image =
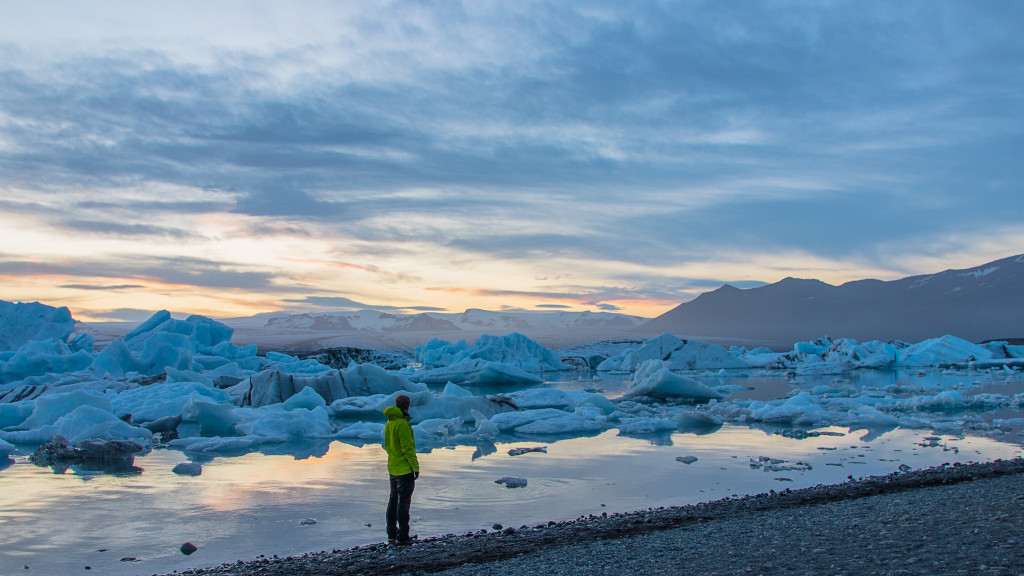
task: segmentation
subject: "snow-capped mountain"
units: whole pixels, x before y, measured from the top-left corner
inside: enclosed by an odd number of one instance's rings
[[[575,345],[611,338],[638,335],[633,331],[649,319],[634,316],[605,312],[490,311],[478,309],[469,309],[461,313],[441,313],[399,314],[370,310],[324,313],[274,313],[223,320],[236,330],[236,341],[256,342],[261,346],[292,350],[313,350],[335,346],[392,349],[408,349],[437,337],[453,341],[462,339],[473,340],[483,334],[500,335],[518,332],[552,347]]]
[[[782,345],[823,335],[869,340],[899,340],[916,341],[951,334],[976,342],[991,339],[1021,337],[1024,333],[1024,254],[1002,259],[974,268],[909,277],[894,281],[860,280],[834,286],[818,280],[787,278],[773,284],[751,289],[740,289],[727,285],[683,304],[645,324],[642,328],[654,332],[667,332],[693,338],[736,338],[777,342]]]
[[[420,332],[477,331],[481,330],[501,333],[584,329],[617,328],[628,330],[643,324],[648,319],[632,316],[603,312],[532,312],[528,311],[510,312],[498,312],[475,309],[469,309],[462,313],[424,313],[412,315],[394,314],[367,310],[351,313],[313,313],[272,315],[266,320],[265,327],[270,328],[296,330],[363,331],[395,332],[399,331]]]

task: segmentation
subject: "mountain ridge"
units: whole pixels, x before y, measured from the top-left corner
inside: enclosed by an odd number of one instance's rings
[[[642,325],[641,330],[671,333],[690,338],[728,338],[757,340],[785,345],[826,335],[861,340],[899,340],[916,341],[951,334],[973,341],[1024,336],[1024,255],[1015,255],[967,269],[951,269],[936,273],[911,276],[895,280],[862,279],[834,285],[815,279],[785,278],[775,283],[743,290],[727,284],[678,306]]]

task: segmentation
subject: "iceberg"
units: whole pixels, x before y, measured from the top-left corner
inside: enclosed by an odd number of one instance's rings
[[[0,364],[0,383],[18,381],[33,376],[48,374],[59,374],[67,372],[73,372],[87,368],[93,362],[90,354],[83,350],[72,351],[70,347],[61,340],[33,340],[18,348],[8,361]]]
[[[512,333],[502,336],[481,335],[471,347],[464,340],[454,344],[436,338],[426,344],[415,348],[416,358],[424,367],[433,368],[444,367],[472,360],[482,360],[514,367],[523,370],[537,372],[570,370],[553,351],[518,333]]]
[[[651,359],[645,361],[637,368],[629,387],[623,398],[647,397],[656,399],[683,398],[698,401],[705,401],[725,398],[723,394],[701,383],[693,378],[677,374],[671,371],[669,362],[656,359]]]
[[[29,303],[14,303],[0,300],[0,352],[17,350],[30,341],[46,341],[53,340],[65,343],[76,327],[68,308],[64,307],[56,308],[35,302]]]
[[[556,409],[547,408],[541,409],[501,413],[489,418],[501,433],[560,435],[604,430],[605,423],[590,419],[575,413],[569,413]]]
[[[276,439],[327,438],[332,436],[335,432],[331,424],[327,408],[323,404],[310,408],[295,405],[287,406],[283,404],[248,410],[244,409],[240,410],[239,421],[234,428],[244,436],[259,436]]]
[[[393,374],[374,364],[361,364],[342,370],[331,370],[315,375],[297,375],[271,369],[252,376],[247,382],[240,383],[234,389],[240,396],[239,405],[258,407],[283,402],[305,388],[310,388],[323,398],[326,403],[332,403],[336,400],[356,396],[368,396],[378,394],[392,394],[398,392],[420,392],[428,390],[424,384],[411,382]]]
[[[903,367],[938,366],[949,364],[963,364],[976,361],[991,360],[995,354],[990,349],[982,345],[977,345],[951,335],[947,335],[940,338],[930,339],[907,347],[899,351],[895,365]]]
[[[517,408],[524,409],[553,408],[562,410],[573,409],[580,406],[589,405],[599,408],[606,414],[611,414],[615,409],[615,405],[605,397],[600,394],[582,391],[565,391],[542,388],[534,388],[500,395],[493,398],[504,398],[513,403]]]
[[[444,367],[424,370],[411,375],[410,380],[426,384],[444,384],[450,382],[457,384],[483,386],[510,386],[539,384],[544,381],[536,375],[525,371],[513,365],[480,359],[468,359]]]
[[[152,434],[149,430],[133,426],[116,417],[109,411],[90,405],[82,405],[57,419],[54,423],[23,430],[7,431],[0,431],[0,438],[16,443],[41,444],[49,441],[56,435],[64,436],[72,445],[84,440],[96,439],[103,440],[136,440],[146,445],[150,442]]]
[[[665,333],[657,337],[645,340],[639,348],[633,348],[603,361],[597,367],[597,371],[635,371],[647,360],[660,360],[668,362],[672,370],[693,370],[746,368],[750,365],[720,346],[693,340],[685,340],[671,334]]]
[[[183,415],[185,405],[192,400],[198,400],[220,404],[231,404],[233,399],[227,392],[199,382],[168,382],[146,386],[140,386],[118,393],[108,390],[106,394],[114,413],[120,417],[131,417],[133,423],[138,424],[158,421],[170,417],[179,417]]]

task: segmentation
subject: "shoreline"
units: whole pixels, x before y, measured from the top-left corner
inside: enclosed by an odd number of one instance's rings
[[[956,464],[849,480],[841,484],[782,490],[740,497],[733,497],[685,506],[663,507],[632,512],[582,516],[573,520],[490,531],[427,537],[412,546],[401,547],[373,544],[342,550],[313,552],[284,558],[263,558],[175,572],[179,576],[243,576],[266,575],[289,576],[314,575],[431,573],[465,569],[468,562],[487,571],[487,564],[514,560],[518,557],[541,556],[548,552],[562,553],[564,548],[618,542],[624,548],[619,554],[629,554],[629,540],[645,536],[711,525],[741,518],[754,525],[764,513],[796,510],[809,511],[817,504],[846,503],[877,496],[885,497],[932,488],[949,488],[980,480],[1010,478],[1016,502],[1020,502],[1009,519],[1016,530],[1021,530],[1024,505],[1024,458],[981,463]]]

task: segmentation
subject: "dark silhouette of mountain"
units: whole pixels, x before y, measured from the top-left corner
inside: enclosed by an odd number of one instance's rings
[[[836,338],[853,338],[859,340],[902,340],[915,342],[949,333],[974,342],[1024,336],[1024,254],[999,260],[972,269],[950,270],[935,274],[909,277],[894,281],[860,280],[834,286],[818,280],[786,278],[776,283],[756,288],[740,289],[727,285],[682,304],[641,326],[639,330],[670,333],[689,338],[728,338],[785,344],[827,335]]]

